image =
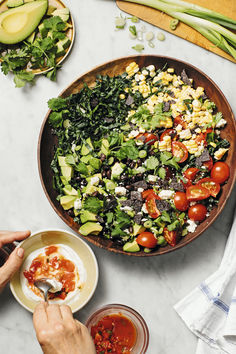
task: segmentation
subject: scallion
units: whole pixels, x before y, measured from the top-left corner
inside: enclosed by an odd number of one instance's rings
[[[145,5],[159,10],[190,26],[196,30],[222,50],[228,53],[236,60],[236,34],[226,28],[236,29],[236,21],[219,13],[194,4],[188,3],[182,0],[123,0],[125,1]]]

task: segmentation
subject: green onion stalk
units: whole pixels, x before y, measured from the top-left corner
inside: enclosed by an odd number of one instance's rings
[[[194,4],[188,3],[181,0],[123,0],[125,1],[148,6],[163,12],[173,17],[195,29],[215,45],[231,55],[236,60],[236,34],[226,28],[236,30],[236,21],[219,13]]]

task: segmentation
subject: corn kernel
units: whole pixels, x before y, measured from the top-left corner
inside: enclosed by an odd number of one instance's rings
[[[220,160],[229,149],[223,148],[219,148],[214,154],[215,159]]]
[[[121,99],[125,99],[125,95],[124,94],[120,94],[119,97]]]

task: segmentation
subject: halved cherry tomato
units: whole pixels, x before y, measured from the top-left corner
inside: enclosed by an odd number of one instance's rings
[[[208,170],[208,171],[212,171],[211,170],[213,166],[213,160],[210,156],[210,160],[202,163],[202,165],[206,167]]]
[[[202,179],[197,182],[197,185],[200,185],[207,189],[208,189],[209,193],[210,191],[211,196],[216,197],[220,190],[220,184],[216,182],[212,179],[207,177]]]
[[[157,243],[157,240],[153,233],[143,231],[145,232],[140,233],[137,238],[136,240],[138,244],[144,247],[151,248],[152,248],[156,247]]]
[[[174,198],[174,203],[176,208],[181,211],[186,211],[188,209],[189,203],[186,197],[186,194],[183,192],[176,192]]]
[[[163,235],[165,239],[168,243],[169,244],[173,247],[176,246],[177,240],[177,231],[173,230],[175,231],[170,231],[166,228],[164,228],[163,233]]]
[[[161,134],[160,139],[160,141],[163,141],[163,138],[166,136],[170,136],[172,140],[173,140],[177,139],[175,138],[177,134],[175,130],[173,129],[167,129]]]
[[[219,161],[214,164],[212,169],[211,172],[211,178],[216,182],[220,184],[224,183],[229,177],[230,175],[230,169],[227,163],[220,161]]]
[[[145,199],[151,195],[153,195],[157,196],[154,190],[153,189],[149,189],[142,192],[142,198]]]
[[[194,221],[203,221],[206,217],[207,212],[207,208],[202,204],[196,204],[192,206],[191,206],[188,211],[188,215],[189,219],[193,220]]]
[[[176,157],[180,159],[178,162],[181,163],[185,161],[188,157],[188,151],[184,144],[178,141],[174,141],[173,143],[172,141],[172,154]]]
[[[193,185],[189,187],[188,187],[186,191],[186,196],[188,201],[196,201],[205,199],[211,196],[209,190],[200,185]]]
[[[183,172],[184,177],[189,180],[192,181],[194,180],[196,176],[199,171],[199,169],[197,168],[191,167],[193,168],[188,168],[187,170]]]
[[[150,133],[143,133],[139,134],[136,138],[137,140],[141,140],[144,144],[145,143],[149,145],[153,145],[157,140],[158,142],[158,136],[154,134]]]
[[[174,126],[176,126],[180,124],[185,130],[187,127],[187,123],[182,119],[182,115],[178,115],[178,116],[174,118]]]
[[[156,195],[150,194],[151,195],[147,197],[146,200],[145,204],[148,212],[151,217],[153,218],[157,218],[161,213],[157,207],[155,200],[160,200],[160,197]]]

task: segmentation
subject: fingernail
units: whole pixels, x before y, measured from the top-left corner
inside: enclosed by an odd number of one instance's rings
[[[21,258],[23,258],[24,254],[24,249],[23,248],[19,248],[17,251],[17,255]]]

